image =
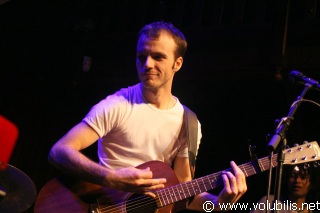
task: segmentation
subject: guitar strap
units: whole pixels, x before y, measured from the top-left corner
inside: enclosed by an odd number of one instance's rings
[[[184,109],[184,122],[186,130],[186,132],[188,140],[188,151],[190,168],[192,179],[194,178],[195,169],[196,163],[197,150],[198,130],[198,120],[196,114],[191,110],[187,107],[183,105]]]

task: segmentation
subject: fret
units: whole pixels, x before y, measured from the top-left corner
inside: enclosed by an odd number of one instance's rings
[[[206,192],[207,191],[211,189],[211,185],[209,180],[208,182],[207,179],[206,180],[204,176],[202,179],[205,185]]]
[[[166,188],[166,189],[160,191],[164,191],[164,192],[166,196],[166,201],[168,202],[165,202],[165,206],[166,205],[170,204],[170,201],[168,196],[170,195],[170,191],[169,193],[170,188]]]
[[[213,186],[214,188],[218,186],[219,186],[218,183],[217,175],[216,174],[212,174],[214,175],[210,175],[213,177],[214,181],[211,182],[215,184]]]
[[[197,190],[196,193],[197,194],[198,194],[202,191],[197,191],[200,190],[200,185],[199,187],[198,179],[196,180],[195,181],[197,185],[198,186],[196,190]]]
[[[183,183],[184,187],[185,188],[186,188],[189,194],[189,195],[184,198],[190,197],[193,195],[191,194],[187,183]]]
[[[201,182],[199,186],[200,191],[207,191],[205,185],[203,181],[203,178],[199,178],[199,182],[200,180]]]
[[[175,186],[177,193],[178,191],[177,195],[178,193],[180,200],[182,200],[181,195],[182,194],[180,189],[179,191],[179,185],[177,185]]]
[[[181,191],[179,192],[183,192],[180,194],[183,195],[182,198],[183,199],[188,197],[185,192],[186,191],[185,188],[185,184],[182,183],[181,186]]]
[[[171,189],[170,195],[172,196],[170,196],[172,201],[174,202],[178,201],[178,200],[175,193],[173,187],[175,186],[171,187],[170,186],[169,191]]]
[[[177,199],[174,189],[175,186],[173,186],[169,188],[169,192],[170,190],[169,194],[170,196],[169,197],[172,202],[176,202],[177,200]]]
[[[261,159],[262,164],[261,162],[261,164],[263,165],[263,168],[269,169],[269,166],[270,160],[266,158],[265,158]]]
[[[163,193],[160,193],[163,191],[160,191],[156,193],[157,196],[160,203],[160,206],[165,206],[166,205],[164,201]]]
[[[194,183],[193,185],[194,181],[191,181],[190,184],[192,186],[193,194],[194,196],[196,194],[196,190],[194,188]]]
[[[249,167],[251,171],[252,171],[254,172],[250,174],[252,175],[253,174],[257,174],[257,172],[255,168],[252,164],[249,164]],[[263,171],[263,170],[262,169],[262,171]]]
[[[210,180],[209,176],[204,176],[207,177],[208,181],[208,182],[210,185],[210,189],[213,189],[213,185],[211,183],[211,178]]]
[[[251,170],[254,170],[255,173],[254,174],[260,173],[256,171],[254,166],[251,164],[250,165]],[[263,172],[264,171],[262,167],[261,168],[261,164],[259,161],[260,169],[261,169],[260,172]]]
[[[207,182],[205,180],[203,176],[201,179],[203,183],[204,189],[204,191],[208,191],[209,190],[208,186],[209,186]]]
[[[243,167],[240,167],[241,169],[244,173],[247,178],[248,176],[247,172],[245,168],[246,167],[241,166]]]
[[[214,176],[215,182],[216,183],[218,182],[217,175],[216,174],[212,175]],[[217,185],[218,184],[216,184],[216,185]]]
[[[264,172],[266,169],[264,166],[264,164],[262,164],[259,160],[261,167]]]
[[[247,176],[254,175],[252,174],[257,174],[257,170],[256,167],[260,165],[256,165],[254,162],[255,165],[251,164],[248,164],[248,167],[250,168],[247,169],[249,172]],[[258,170],[259,172],[261,171],[259,170]]]

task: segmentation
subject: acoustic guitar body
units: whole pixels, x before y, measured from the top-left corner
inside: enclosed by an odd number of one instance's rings
[[[80,181],[74,179],[66,176],[59,176],[61,177],[51,179],[40,191],[36,200],[34,208],[34,213],[86,213],[90,212],[111,213],[155,213],[153,212],[161,213],[174,212],[185,208],[186,200],[177,203],[159,207],[157,200],[147,196],[110,189],[93,184],[88,182]],[[179,184],[179,182],[174,172],[168,164],[158,161],[151,161],[140,165],[136,167],[142,169],[149,167],[153,173],[153,178],[166,178],[167,180],[165,188]]]

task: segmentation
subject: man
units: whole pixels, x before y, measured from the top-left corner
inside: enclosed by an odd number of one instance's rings
[[[107,97],[94,106],[82,121],[74,127],[52,147],[48,160],[62,170],[88,181],[110,188],[156,197],[155,191],[164,188],[166,178],[153,178],[153,173],[149,168],[139,169],[135,167],[145,162],[153,160],[163,161],[173,168],[179,182],[185,182],[192,179],[189,164],[187,138],[178,136],[182,130],[184,109],[177,97],[173,96],[171,92],[174,75],[179,71],[183,63],[183,57],[187,48],[187,43],[183,34],[170,23],[160,22],[154,22],[143,27],[138,36],[136,51],[136,66],[140,83],[120,90],[114,94]],[[232,160],[231,165],[234,172],[222,172],[224,187],[218,197],[207,192],[196,195],[187,208],[192,210],[203,211],[203,205],[205,201],[212,201],[216,210],[220,210],[218,203],[235,203],[246,192],[247,188],[244,174]],[[91,145],[98,140],[98,147],[99,165],[89,159],[79,152]],[[198,142],[199,147],[201,131],[199,127]]]

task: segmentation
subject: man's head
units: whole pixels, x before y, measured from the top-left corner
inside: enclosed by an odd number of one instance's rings
[[[179,71],[183,63],[183,59],[187,46],[186,40],[183,34],[176,28],[172,24],[164,22],[154,22],[143,27],[139,33],[136,51],[136,65],[139,78],[144,88],[148,88],[154,91],[162,89],[167,92],[171,91],[173,78],[176,72]]]
[[[144,36],[148,38],[157,38],[160,36],[160,32],[162,31],[166,31],[174,40],[176,45],[175,58],[182,57],[184,57],[185,53],[187,49],[187,42],[185,37],[183,33],[177,28],[172,24],[167,22],[161,22],[155,22],[145,25],[140,31],[138,35],[138,39],[142,36]]]

